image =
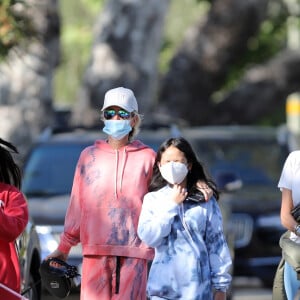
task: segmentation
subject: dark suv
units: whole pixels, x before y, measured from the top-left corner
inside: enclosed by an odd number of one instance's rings
[[[230,199],[232,207],[232,223],[235,235],[235,250],[234,275],[259,277],[266,286],[272,286],[274,275],[281,256],[281,250],[279,246],[279,239],[284,230],[281,224],[280,219],[281,194],[277,185],[284,162],[289,152],[293,149],[291,136],[284,127],[275,128],[252,126],[222,126],[220,127],[203,127],[183,129],[182,133],[194,146],[200,159],[206,164],[213,176],[217,176],[221,172],[234,172],[242,181],[242,188],[234,193],[229,194],[223,193],[222,198]]]
[[[93,130],[75,129],[68,131],[56,132],[46,131],[33,146],[25,161],[23,172],[23,181],[22,190],[25,194],[28,200],[31,214],[36,225],[41,243],[42,255],[42,259],[55,250],[58,244],[60,236],[63,230],[64,220],[69,200],[75,168],[77,161],[82,150],[89,145],[93,144],[95,140],[106,137],[100,130]],[[150,131],[155,134],[145,134],[145,139],[150,142],[152,147],[157,147],[165,138],[170,137],[171,133],[170,129],[165,129],[158,132]],[[80,271],[82,258],[81,245],[71,248],[68,262],[78,266]]]
[[[82,150],[87,146],[93,144],[96,139],[106,138],[99,128],[99,130],[90,130],[79,129],[70,131],[56,132],[47,131],[41,137],[33,146],[25,162],[23,173],[23,191],[27,196],[31,213],[36,224],[38,233],[41,241],[42,253],[43,258],[55,250],[58,244],[60,234],[62,234],[65,215],[69,200],[76,163]],[[176,126],[165,126],[164,128],[148,129],[143,128],[138,138],[146,144],[156,150],[162,142],[168,138],[182,135]],[[225,232],[231,251],[232,257],[234,258],[234,243],[231,224],[229,221],[231,218],[231,203],[225,199],[221,201],[221,208],[223,216]],[[77,265],[81,272],[81,262],[82,258],[81,247],[79,244],[77,247],[73,247],[69,256],[69,263]],[[229,292],[228,299],[232,296]]]
[[[40,139],[34,144],[25,161],[23,173],[23,191],[27,196],[31,213],[37,228],[41,243],[42,251],[42,258],[51,253],[58,245],[59,237],[63,230],[64,219],[69,200],[76,163],[83,148],[94,143],[96,139],[106,138],[99,128],[99,130],[90,130],[78,129],[61,132],[53,132],[49,131],[42,135]],[[143,129],[137,138],[156,150],[163,141],[172,136],[180,136],[181,134],[176,126],[167,126],[163,128],[149,129]],[[231,211],[230,206],[225,199],[222,202],[222,209],[227,236],[234,258],[233,247],[233,243],[231,226],[227,226]],[[81,247],[79,244],[77,247],[73,247],[69,256],[69,263],[77,265],[80,271],[82,257],[81,252]]]

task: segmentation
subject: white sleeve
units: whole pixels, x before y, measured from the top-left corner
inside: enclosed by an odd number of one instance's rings
[[[292,185],[294,172],[293,166],[295,165],[296,161],[295,161],[299,155],[295,155],[298,153],[294,152],[291,152],[288,156],[284,164],[280,178],[278,184],[278,189],[279,187],[281,191],[282,189],[283,188],[292,189]]]
[[[138,235],[142,241],[144,241],[148,246],[152,247],[156,247],[161,244],[164,238],[169,235],[174,218],[178,213],[178,204],[170,200],[166,199],[158,199],[157,196],[159,194],[155,193],[149,193],[145,195],[139,220],[138,227]],[[160,192],[159,196],[163,196]]]

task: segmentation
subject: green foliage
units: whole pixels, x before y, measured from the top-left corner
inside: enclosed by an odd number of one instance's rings
[[[277,54],[282,49],[286,47],[287,33],[286,23],[288,17],[288,13],[283,6],[278,6],[277,9],[270,10],[268,17],[261,25],[260,29],[257,35],[248,40],[247,50],[242,57],[231,66],[227,73],[228,74],[225,83],[221,89],[213,95],[213,99],[217,102],[222,99],[224,94],[228,92],[235,87],[246,71],[253,65],[262,64]]]
[[[104,1],[94,0],[60,0],[59,4],[61,13],[62,23],[61,43],[62,55],[62,60],[60,65],[56,71],[54,81],[54,97],[57,104],[62,105],[71,105],[75,100],[80,83],[89,58],[92,44],[92,29],[97,16],[101,13],[102,6]],[[186,28],[199,18],[199,16],[204,15],[208,9],[207,0],[202,0],[198,3],[193,0],[170,1],[170,10],[167,16],[164,41],[161,50],[159,61],[159,67],[161,71],[167,70],[170,61],[177,47],[181,42]],[[185,11],[184,15],[181,11]]]
[[[34,29],[29,17],[24,13],[26,8],[26,4],[21,0],[1,0],[0,5],[0,59],[4,58],[12,48],[26,41],[28,42],[28,38],[34,36]]]
[[[54,81],[54,98],[57,104],[64,105],[70,105],[75,101],[76,95],[85,69],[90,56],[93,34],[93,28],[95,21],[101,10],[103,1],[95,0],[60,0],[59,2],[62,22],[61,39],[62,58],[59,66],[56,70]]]
[[[163,43],[161,49],[159,60],[159,68],[162,73],[164,73],[168,70],[169,64],[176,50],[181,43],[186,30],[190,26],[200,19],[205,15],[209,8],[209,1],[203,0],[182,0],[178,1],[171,1],[169,10],[166,19],[165,26]]]
[[[61,38],[62,58],[61,65],[57,68],[54,80],[54,97],[57,104],[71,105],[74,103],[82,77],[91,54],[90,55],[93,35],[93,27],[96,19],[101,12],[104,1],[94,0],[59,0],[62,20],[62,33]],[[276,54],[286,44],[286,22],[288,14],[284,7],[275,5],[279,1],[274,1],[267,20],[262,25],[258,35],[248,40],[248,49],[241,59],[233,64],[227,72],[228,76],[222,88],[213,95],[214,100],[217,101],[222,98],[224,94],[234,88],[247,69],[252,65],[262,63]],[[210,6],[211,1],[205,0],[179,0],[175,1],[170,1],[170,8],[166,17],[163,41],[159,58],[159,68],[161,73],[165,73],[168,70],[170,61],[177,49],[181,44],[187,28],[205,16]],[[275,119],[280,119],[283,117],[278,113]],[[263,123],[273,122],[269,120],[262,120]]]

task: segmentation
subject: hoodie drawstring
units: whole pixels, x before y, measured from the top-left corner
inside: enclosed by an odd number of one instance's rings
[[[185,220],[184,211],[184,206],[182,202],[179,207],[179,217],[180,215],[181,222],[187,234],[189,241],[190,239],[191,247],[192,247],[194,251],[198,258],[199,256],[200,258],[200,253],[198,248],[195,242],[192,237],[189,227]]]
[[[120,256],[117,256],[116,259],[116,281],[115,290],[115,294],[119,294],[120,280],[120,273],[121,263],[120,258],[121,260]]]
[[[118,175],[119,171],[118,167],[119,161],[119,152],[118,150],[114,150],[116,151],[116,157],[115,164],[116,162],[115,169],[115,175],[114,190],[115,198],[119,197],[118,196]],[[125,166],[127,158],[127,152],[125,147],[123,151],[124,152],[121,169],[121,173],[120,184],[119,190],[122,191],[123,175],[124,177]]]
[[[127,155],[126,148],[124,148],[123,163],[121,171],[121,175],[120,186],[120,191],[122,191],[123,175],[124,177],[125,166],[127,158]]]
[[[115,164],[115,175],[114,190],[115,198],[117,198],[117,183],[118,167],[118,163],[119,157],[118,150],[115,150],[116,155]]]

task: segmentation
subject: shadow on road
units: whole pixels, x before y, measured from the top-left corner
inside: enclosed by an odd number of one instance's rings
[[[233,300],[272,300],[272,290],[264,288],[261,283],[259,279],[254,278],[242,277],[236,277],[233,281]],[[79,300],[81,295],[77,292],[72,292],[67,299],[70,300]],[[52,296],[48,293],[44,293],[41,300],[56,300],[59,299]]]

